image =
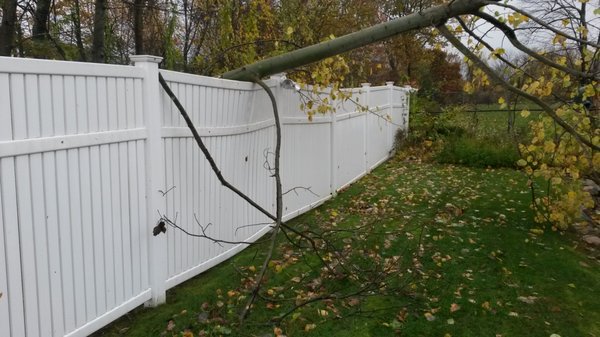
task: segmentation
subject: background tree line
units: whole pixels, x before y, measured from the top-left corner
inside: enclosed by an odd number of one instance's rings
[[[129,54],[150,54],[164,57],[163,68],[210,76],[214,76],[243,65],[351,32],[416,11],[441,1],[403,0],[131,0],[1,0],[0,55],[121,64],[128,64]],[[421,87],[421,94],[441,100],[450,92],[460,92],[463,85],[460,74],[460,59],[439,49],[441,41],[427,29],[417,34],[407,34],[345,54],[342,61],[348,65],[348,73],[343,78],[343,85],[356,86],[365,81],[378,84],[388,81]],[[297,69],[292,75],[306,82],[314,81],[310,74],[314,69]]]

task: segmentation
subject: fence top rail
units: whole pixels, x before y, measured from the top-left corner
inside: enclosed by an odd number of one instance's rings
[[[103,64],[84,62],[61,61],[6,57],[0,57],[0,73],[18,74],[54,75],[77,76],[117,77],[126,78],[144,78],[144,70],[132,66]]]
[[[259,87],[253,83],[240,81],[230,80],[204,76],[172,71],[160,69],[160,71],[166,81],[171,82],[217,88],[250,91],[259,89]]]

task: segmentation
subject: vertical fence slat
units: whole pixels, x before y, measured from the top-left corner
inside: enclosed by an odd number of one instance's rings
[[[173,168],[175,164],[173,158],[174,154],[173,139],[171,138],[164,139],[165,155],[165,165],[166,187],[165,192],[167,193],[165,197],[167,201],[166,216],[170,216],[174,217],[176,211],[174,208],[174,197],[177,188],[174,181],[175,176]],[[176,247],[175,240],[177,234],[176,232],[167,230],[168,246],[168,275],[171,276],[175,274],[175,251]]]
[[[0,189],[0,335],[5,336],[11,336],[10,309],[8,298],[8,271],[6,258],[5,235],[5,229],[7,226],[4,216],[3,205],[3,196]],[[2,168],[0,165],[0,185],[2,182]]]
[[[105,263],[104,271],[105,279],[105,301],[108,308],[114,307],[116,303],[115,278],[115,252],[114,245],[115,245],[113,233],[114,229],[114,224],[112,204],[111,164],[110,145],[106,144],[100,146],[100,170],[102,210],[103,242],[104,263]]]
[[[96,300],[94,276],[94,252],[93,219],[92,190],[91,181],[96,178],[91,176],[90,159],[90,148],[80,148],[79,153],[80,183],[81,189],[81,204],[82,214],[81,227],[82,237],[81,235],[83,268],[80,272],[83,271],[84,275],[83,279],[85,291],[86,323],[96,317]]]
[[[64,319],[63,302],[62,279],[61,265],[59,227],[59,219],[57,198],[56,177],[56,168],[55,153],[43,153],[44,179],[44,189],[46,201],[46,217],[48,248],[49,269],[50,277],[50,288],[52,307],[51,311],[54,333],[59,334],[64,333]]]
[[[123,248],[121,213],[123,208],[120,191],[120,184],[119,180],[120,176],[119,149],[119,144],[109,144],[110,162],[110,175],[111,195],[110,199],[112,203],[111,207],[112,211],[112,233],[114,261],[114,276],[116,304],[122,303],[124,299],[124,285]]]
[[[65,105],[64,109],[65,113],[65,134],[77,134],[78,119],[82,117],[77,115],[76,97],[77,96],[73,94],[76,92],[75,79],[73,76],[64,76],[64,93],[63,91]]]
[[[129,187],[129,200],[130,214],[129,218],[130,236],[130,243],[128,249],[131,257],[132,295],[138,294],[140,287],[140,267],[141,263],[140,254],[138,247],[140,246],[140,232],[139,227],[140,223],[139,218],[139,207],[140,207],[137,193],[139,189],[137,177],[137,150],[135,142],[127,142],[128,166],[127,172],[129,173],[128,179]]]
[[[86,79],[84,76],[77,76],[75,79],[75,88],[77,90],[73,92],[75,97],[76,105],[75,104],[76,109],[75,113],[77,117],[77,133],[89,133],[89,114],[90,112],[88,108],[87,99],[88,93]]]
[[[64,321],[65,331],[71,331],[76,327],[75,308],[75,298],[73,276],[73,269],[71,243],[72,242],[71,219],[70,214],[69,175],[67,157],[67,150],[56,151],[56,160],[55,164],[56,168],[57,190],[56,196],[58,203],[58,211],[60,254],[60,262],[62,283],[63,303]]]
[[[20,156],[16,158],[16,183],[17,189],[16,193],[21,250],[22,278],[24,299],[26,332],[26,336],[40,336],[40,319],[38,309],[38,291],[36,281],[36,276],[37,272],[36,268],[35,253],[34,230],[33,226],[31,194],[30,165],[28,156]]]
[[[52,289],[49,289],[50,279],[50,272],[48,258],[47,215],[45,207],[44,178],[42,155],[38,153],[30,156],[31,169],[32,197],[32,209],[34,225],[34,237],[36,261],[36,277],[38,296],[38,307],[40,322],[40,331],[41,335],[48,335],[52,334],[52,309],[50,296]]]
[[[102,77],[97,79],[97,100],[98,104],[97,108],[98,112],[98,131],[107,131],[109,128],[109,120],[108,99],[107,78]]]
[[[119,143],[118,146],[119,164],[118,168],[119,176],[118,180],[121,215],[119,222],[121,234],[121,255],[119,255],[122,261],[123,279],[123,287],[122,300],[123,302],[132,297],[132,275],[131,254],[130,247],[131,243],[130,236],[130,206],[128,176],[128,161],[127,144],[123,143]]]
[[[104,275],[105,274],[104,245],[104,231],[107,227],[103,217],[102,184],[101,155],[99,146],[95,146],[90,149],[91,194],[92,212],[92,242],[90,243],[93,247],[93,282],[95,294],[94,300],[96,315],[106,312],[107,308],[106,303],[106,291]]]
[[[2,257],[0,261],[0,289],[2,293],[0,299],[0,335],[11,336],[11,328],[23,333],[19,326],[19,320],[22,316],[22,309],[10,303],[19,303],[18,299],[22,296],[21,288],[14,287],[15,280],[20,280],[21,271],[17,261],[11,254],[19,254],[18,239],[18,231],[18,223],[15,215],[16,207],[11,207],[14,202],[14,196],[8,188],[8,184],[15,179],[8,169],[12,164],[12,158],[0,159],[0,253]],[[8,74],[0,74],[0,141],[7,141],[12,140],[12,120],[10,79]],[[9,181],[3,184],[3,180]]]
[[[98,77],[86,76],[87,103],[88,119],[89,132],[99,132],[99,112],[98,108],[99,104],[98,93],[98,87],[97,85]]]
[[[13,158],[4,158],[0,160],[0,193],[2,193],[2,203],[3,211],[5,243],[5,249],[7,265],[7,291],[5,295],[10,309],[10,327],[12,335],[19,336],[26,336],[25,319],[25,311],[23,297],[23,290],[22,281],[23,273],[20,253],[21,249],[19,227],[19,218],[17,210],[17,200],[15,196],[17,192],[16,182],[15,161]]]
[[[69,199],[70,202],[68,208],[70,212],[70,230],[72,234],[72,240],[69,244],[70,251],[69,252],[72,256],[71,277],[73,278],[75,309],[76,326],[80,326],[86,322],[86,312],[85,297],[86,297],[85,288],[83,250],[82,235],[81,184],[80,185],[79,153],[79,149],[67,149]]]
[[[138,180],[138,185],[139,215],[140,221],[138,225],[140,245],[139,249],[141,273],[141,279],[140,290],[146,290],[149,286],[149,272],[148,241],[145,234],[151,231],[147,217],[147,207],[144,203],[145,199],[145,191],[143,187],[145,186],[146,174],[145,170],[146,166],[146,162],[144,150],[145,141],[141,140],[136,142],[136,152],[137,168],[138,170],[136,176]],[[156,151],[161,151],[164,149],[160,148]]]

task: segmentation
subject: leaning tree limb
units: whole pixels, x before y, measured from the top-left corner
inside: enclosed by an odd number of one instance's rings
[[[477,12],[471,13],[483,19],[502,31],[514,47],[544,64],[551,67],[564,72],[570,74],[579,78],[594,79],[596,75],[580,71],[561,65],[541,55],[522,44],[518,39],[513,29],[508,26],[507,24],[500,21],[493,16],[484,12],[479,11]]]
[[[361,47],[380,41],[405,32],[439,24],[452,17],[476,12],[491,1],[488,0],[453,0],[446,4],[437,6],[370,27],[356,32],[277,56],[265,59],[225,73],[221,76],[226,79],[254,82],[256,78],[260,78],[294,68],[302,66]],[[491,0],[495,2],[500,0]]]
[[[540,19],[534,15],[530,13],[515,6],[511,5],[507,3],[492,1],[486,1],[486,5],[493,5],[502,7],[513,11],[527,17],[544,28],[549,30],[556,34],[561,36],[567,39],[596,48],[600,48],[600,44],[578,38],[574,36],[568,34],[554,27]]]

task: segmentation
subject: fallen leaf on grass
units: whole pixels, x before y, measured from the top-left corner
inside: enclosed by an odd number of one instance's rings
[[[509,312],[508,315],[512,317],[519,317],[519,314],[516,312]]]
[[[535,302],[538,298],[533,296],[519,296],[517,299],[522,302],[528,304],[534,304]]]
[[[200,324],[205,324],[209,322],[208,316],[209,316],[207,312],[199,313],[197,319]]]
[[[429,320],[430,322],[435,320],[437,318],[434,315],[428,312],[424,314],[424,315],[428,322]]]
[[[305,331],[307,332],[312,330],[316,328],[316,324],[306,324],[304,328],[304,332]]]
[[[534,235],[543,235],[544,231],[542,229],[538,229],[537,228],[533,229],[530,229],[530,233]]]
[[[456,304],[457,303],[452,303],[450,307],[450,312],[452,313],[457,311],[460,310],[460,305]]]
[[[447,322],[448,325],[454,325],[455,323],[454,319],[448,319]]]
[[[352,298],[348,301],[348,305],[352,307],[356,306],[360,304],[360,300],[356,298]]]
[[[172,331],[175,327],[175,322],[173,320],[169,320],[168,322],[167,329],[165,330],[169,331]]]

